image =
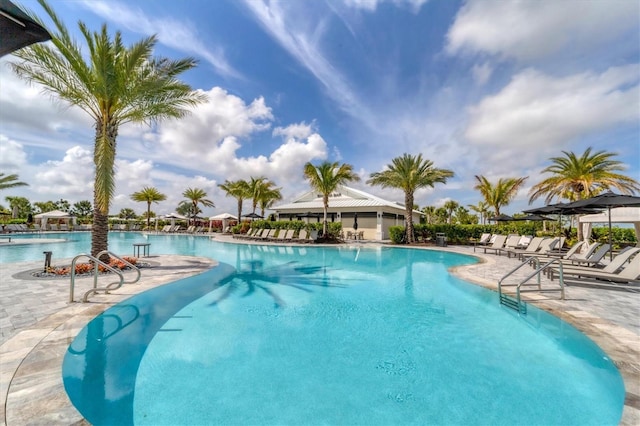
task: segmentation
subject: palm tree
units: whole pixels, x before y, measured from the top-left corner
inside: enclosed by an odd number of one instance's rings
[[[18,174],[5,175],[5,173],[0,173],[0,190],[12,188],[22,186],[28,186],[28,184],[18,180]]]
[[[119,127],[127,122],[149,123],[168,118],[179,118],[185,116],[190,108],[207,99],[202,93],[191,90],[190,86],[178,80],[178,75],[195,67],[197,62],[191,58],[176,60],[151,56],[157,40],[156,36],[147,37],[129,47],[125,46],[120,32],[116,32],[112,39],[105,23],[99,31],[91,32],[83,22],[79,22],[79,29],[89,50],[84,54],[65,26],[45,0],[38,0],[54,23],[55,31],[48,29],[52,37],[51,43],[30,45],[13,53],[22,61],[10,64],[17,75],[30,82],[40,84],[45,92],[83,110],[93,119],[95,128],[94,147],[95,178],[94,185],[94,207],[91,254],[95,254],[108,248],[108,212],[115,190],[114,164],[116,155],[116,144]]]
[[[260,197],[258,201],[258,204],[261,210],[261,216],[265,216],[265,210],[271,207],[277,201],[282,200],[281,188],[267,188],[261,192]]]
[[[479,191],[488,205],[493,208],[493,212],[496,217],[500,215],[500,208],[509,204],[515,196],[528,177],[514,178],[500,178],[494,186],[486,177],[476,175],[477,184],[473,188]]]
[[[530,191],[530,204],[536,199],[545,195],[545,203],[550,203],[554,198],[574,201],[594,196],[605,190],[614,188],[625,194],[632,194],[640,189],[638,182],[629,177],[615,172],[625,169],[624,163],[610,159],[618,154],[603,151],[599,151],[592,154],[592,148],[588,147],[580,157],[572,152],[562,151],[565,157],[554,157],[550,159],[552,164],[541,171],[552,175],[532,187]]]
[[[406,153],[399,157],[392,159],[392,163],[388,165],[386,169],[380,172],[372,173],[367,183],[375,185],[379,185],[384,188],[389,187],[402,189],[404,192],[405,200],[406,243],[414,243],[413,218],[412,206],[414,205],[414,194],[417,189],[428,187],[433,187],[437,183],[446,183],[447,179],[454,176],[454,172],[450,170],[435,168],[432,161],[422,158],[421,154],[414,156]]]
[[[480,218],[480,223],[485,225],[487,216],[490,212],[490,206],[484,201],[480,201],[475,205],[468,205],[469,208],[473,211],[479,214]]]
[[[146,216],[147,222],[147,229],[150,229],[151,207],[151,203],[157,203],[166,200],[166,195],[161,193],[154,187],[144,187],[143,190],[131,194],[130,198],[134,201],[139,202],[147,202],[147,212]]]
[[[195,217],[200,210],[197,204],[200,204],[205,207],[215,207],[214,203],[210,200],[205,198],[207,194],[203,189],[197,188],[188,188],[182,194],[187,200],[181,202],[180,205],[185,206],[190,204],[190,210],[189,210],[192,214],[193,224],[195,224]]]
[[[424,219],[427,225],[428,224],[433,224],[435,221],[435,215],[436,207],[434,206],[427,206],[422,209],[422,213],[424,214]]]
[[[315,167],[310,161],[304,165],[304,176],[309,182],[312,188],[322,194],[323,198],[323,238],[328,238],[328,223],[327,219],[328,215],[329,199],[330,194],[334,192],[339,186],[351,181],[359,181],[360,179],[353,171],[353,167],[348,164],[340,164],[337,162],[330,162],[326,161]]]
[[[455,210],[459,207],[459,205],[456,201],[452,200],[448,200],[444,205],[443,207],[447,210],[447,215],[448,219],[447,221],[450,225],[452,222],[453,214]]]
[[[244,199],[251,197],[251,190],[250,186],[248,182],[244,180],[231,181],[225,180],[226,181],[222,184],[217,185],[228,195],[237,199],[238,216],[237,216],[239,224],[241,220],[243,203]]]

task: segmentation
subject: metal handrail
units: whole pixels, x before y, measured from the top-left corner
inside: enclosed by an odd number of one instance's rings
[[[86,302],[89,294],[93,292],[102,291],[108,292],[111,288],[97,288],[97,282],[100,265],[112,272],[117,274],[120,278],[118,289],[124,281],[124,277],[121,271],[114,268],[97,258],[89,254],[80,254],[73,258],[71,263],[70,280],[70,294],[69,303],[75,302],[74,301],[75,275],[76,277],[75,268],[77,260],[83,257],[87,257],[94,262],[94,288],[85,293],[83,297],[83,302]]]
[[[124,282],[124,284],[132,284],[138,282],[141,277],[141,272],[139,268],[133,264],[129,262],[123,258],[107,250],[103,250],[95,256],[99,258],[101,257],[101,256],[106,254],[119,260],[129,267],[136,271],[137,275],[135,280],[131,281]]]
[[[531,262],[535,262],[535,269],[537,270],[539,266],[539,260],[535,257],[530,257],[525,259],[521,264],[514,268],[501,278],[498,283],[498,288],[499,296],[502,297],[502,282],[508,277],[524,266]],[[540,285],[540,277],[538,271],[538,285]]]
[[[91,289],[84,294],[82,299],[83,303],[86,303],[90,294],[102,291],[108,293],[109,291],[118,289],[125,283],[123,274],[121,270],[112,267],[98,258],[101,256],[106,254],[116,258],[135,270],[137,274],[136,279],[128,283],[136,283],[140,278],[141,274],[139,268],[111,252],[105,250],[99,253],[95,257],[89,254],[81,254],[74,257],[71,263],[70,280],[70,292],[69,303],[74,303],[75,278],[76,276],[75,267],[77,260],[83,257],[87,257],[94,262],[94,280],[93,289]],[[113,282],[102,288],[97,288],[97,283],[99,272],[99,266],[103,266],[107,270],[114,273],[119,276],[119,281]]]
[[[558,281],[560,286],[561,300],[565,300],[565,294],[563,274],[563,268],[562,259],[553,259],[541,266],[538,258],[534,257],[530,257],[523,260],[523,262],[500,279],[498,283],[498,290],[500,299],[502,304],[502,281],[519,269],[524,265],[532,263],[536,265],[534,271],[516,285],[516,300],[519,313],[521,310],[521,286],[528,282],[532,277],[537,276],[537,282],[538,290],[542,291],[540,276],[541,272],[550,267],[553,263],[558,263],[559,267],[558,272]]]
[[[518,284],[517,289],[517,296],[520,301],[520,287],[530,279],[534,274],[538,273],[538,286],[541,290],[539,273],[544,270],[550,267],[553,263],[558,263],[559,267],[558,272],[558,281],[560,286],[561,296],[561,300],[565,299],[564,283],[563,274],[563,268],[562,259],[552,259],[530,275]]]

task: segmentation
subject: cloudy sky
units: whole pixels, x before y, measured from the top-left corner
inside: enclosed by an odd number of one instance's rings
[[[416,193],[418,206],[440,205],[450,198],[465,206],[482,200],[474,188],[474,174],[490,178],[529,176],[527,186],[503,212],[513,214],[528,206],[528,189],[543,178],[540,171],[564,151],[583,152],[587,147],[614,152],[628,167],[625,174],[640,180],[640,3],[634,0],[435,1],[419,0],[330,0],[270,1],[264,0],[104,1],[60,0],[51,3],[68,27],[76,33],[79,19],[96,31],[105,22],[111,32],[121,31],[127,44],[156,33],[159,39],[155,54],[172,58],[195,57],[200,65],[182,76],[185,82],[208,95],[209,102],[198,107],[185,119],[161,122],[152,127],[127,125],[119,130],[117,153],[117,188],[111,214],[127,206],[142,214],[146,207],[129,199],[131,193],[152,185],[168,196],[168,200],[152,207],[158,215],[174,211],[186,188],[203,188],[216,205],[204,214],[235,212],[235,199],[227,198],[216,185],[228,180],[265,176],[281,187],[286,202],[309,189],[301,174],[305,162],[337,161],[351,164],[363,180],[352,186],[394,201],[403,201],[403,193],[365,185],[370,173],[382,170],[396,155],[421,153],[438,167],[454,170],[456,176],[445,185]],[[7,66],[15,58],[9,54],[0,60],[0,173],[15,173],[31,186],[3,191],[1,205],[7,195],[25,196],[33,202],[64,199],[74,202],[93,199],[92,122],[83,112],[54,100],[18,79]],[[16,2],[46,20],[46,14],[36,2]]]

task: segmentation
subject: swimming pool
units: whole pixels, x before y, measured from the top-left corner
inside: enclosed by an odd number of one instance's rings
[[[593,342],[561,320],[531,307],[527,316],[520,317],[499,306],[494,293],[459,280],[445,272],[450,266],[473,262],[470,257],[448,253],[397,248],[299,247],[256,246],[216,243],[201,237],[149,235],[153,253],[179,253],[211,256],[224,263],[210,272],[166,285],[134,297],[104,313],[89,324],[70,345],[63,367],[65,387],[73,403],[92,424],[425,424],[618,424],[625,394],[622,379],[613,364]],[[143,237],[124,233],[110,240],[110,247],[121,247],[125,252]]]

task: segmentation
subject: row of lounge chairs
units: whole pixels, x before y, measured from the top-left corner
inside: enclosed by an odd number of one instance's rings
[[[514,256],[533,265],[539,265],[553,261],[546,270],[548,277],[553,280],[562,274],[563,282],[567,285],[590,285],[640,290],[640,248],[634,247],[628,247],[619,252],[608,264],[606,254],[612,249],[609,244],[578,242],[567,250],[563,250],[564,238],[533,237],[525,246],[526,236],[513,236],[497,235],[487,238],[483,235],[486,241],[484,248],[485,253],[492,252],[498,255],[505,254],[509,257]]]
[[[237,234],[233,236],[233,238],[240,239],[257,241],[280,242],[310,243],[314,240],[306,229],[301,229],[297,235],[295,235],[295,230],[291,229],[257,229],[251,228],[247,234]]]
[[[33,224],[33,228],[31,228],[25,224],[12,224],[4,225],[2,232],[5,233],[20,233],[31,232],[54,231],[70,231],[74,228],[66,224],[55,224],[51,223],[53,224],[48,224],[43,227],[39,224]]]

